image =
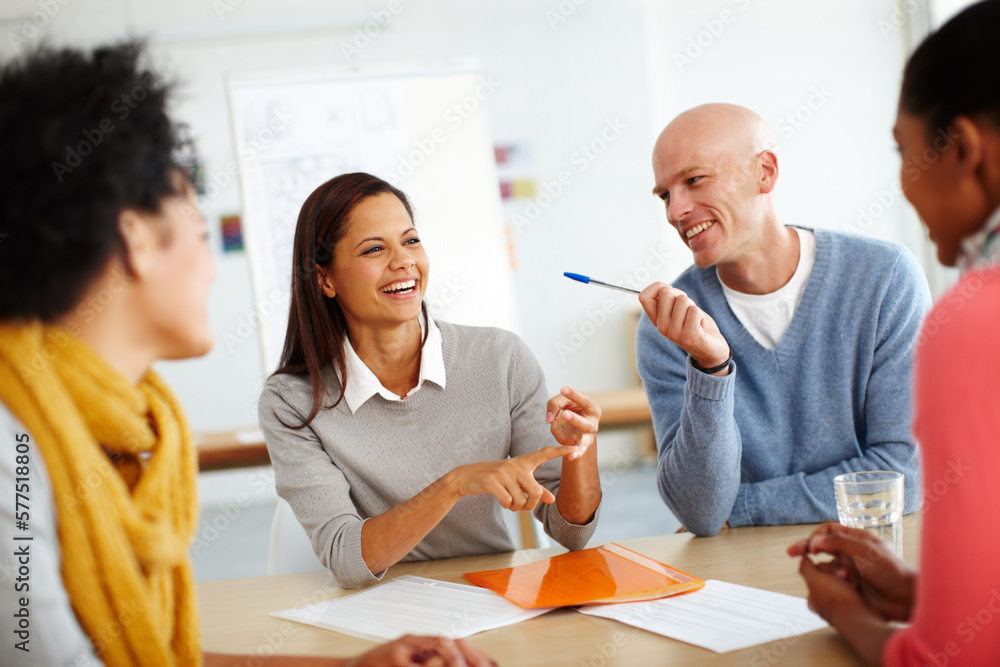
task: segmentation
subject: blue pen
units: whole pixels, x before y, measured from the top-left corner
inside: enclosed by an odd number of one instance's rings
[[[634,294],[640,294],[639,290],[624,287],[611,284],[601,281],[579,274],[567,272],[564,272],[564,276],[577,281],[587,284],[596,284],[611,289]]]

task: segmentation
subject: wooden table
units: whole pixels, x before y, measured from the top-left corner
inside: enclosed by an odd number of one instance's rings
[[[522,667],[562,665],[596,667],[611,665],[638,667],[646,665],[761,665],[814,666],[859,664],[853,651],[829,628],[722,655],[606,619],[586,616],[570,610],[557,610],[522,623],[474,635],[468,640],[490,654],[500,665]],[[206,650],[238,653],[349,656],[371,648],[372,643],[355,637],[270,617],[268,613],[345,595],[328,572],[323,572],[199,583],[204,644]],[[627,547],[705,579],[717,579],[805,598],[806,587],[797,572],[798,561],[784,555],[787,545],[808,535],[815,526],[783,526],[728,529],[713,538],[695,538],[688,533],[620,541]],[[407,574],[467,584],[460,573],[522,564],[562,552],[560,547],[475,557],[396,565],[387,572],[386,579]],[[904,557],[910,564],[916,564],[920,523],[914,516],[904,519]]]
[[[197,434],[196,441],[199,457],[199,470],[208,471],[270,464],[270,459],[261,433],[251,427],[238,431],[229,431]],[[601,430],[651,425],[650,410],[643,387],[636,387],[627,389],[590,394],[602,408]]]

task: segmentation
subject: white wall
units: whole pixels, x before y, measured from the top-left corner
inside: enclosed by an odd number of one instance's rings
[[[667,228],[660,202],[651,195],[650,147],[662,126],[677,112],[704,101],[728,101],[748,105],[774,124],[782,143],[779,206],[785,222],[845,229],[854,224],[861,232],[906,243],[923,260],[922,233],[908,205],[890,189],[899,172],[890,134],[904,54],[902,30],[894,30],[891,0],[712,0],[704,2],[617,0],[468,3],[455,0],[400,1],[398,14],[351,60],[359,64],[476,56],[501,86],[487,101],[496,142],[528,146],[533,152],[532,170],[539,183],[567,180],[558,196],[539,199],[537,210],[514,204],[515,279],[523,336],[541,361],[552,389],[568,383],[590,392],[621,387],[634,381],[623,311],[633,298],[568,282],[562,271],[584,272],[609,281],[668,280],[689,264],[689,255]],[[69,0],[43,27],[52,43],[94,44],[130,32],[151,35],[154,54],[181,82],[177,115],[191,123],[210,177],[221,183],[233,151],[223,84],[226,72],[347,63],[341,46],[390,2],[278,2],[222,0]],[[255,311],[245,255],[219,254],[219,274],[210,305],[218,345],[208,357],[159,367],[179,392],[197,430],[252,425],[262,372],[258,342],[253,334],[231,349],[222,341]],[[235,177],[203,206],[210,222],[241,207]],[[4,29],[18,31],[19,17],[40,11],[36,1],[4,0]],[[684,54],[691,41],[703,44],[690,63],[679,66],[675,54]],[[10,40],[4,37],[0,53],[11,53]],[[587,158],[583,146],[601,152]]]

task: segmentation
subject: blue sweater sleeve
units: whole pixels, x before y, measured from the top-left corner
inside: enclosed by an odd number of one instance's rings
[[[644,314],[638,328],[636,345],[637,367],[650,403],[659,455],[657,471],[657,484],[661,496],[685,528],[697,535],[715,535],[730,517],[740,486],[741,438],[734,416],[734,393],[737,369],[734,362],[729,375],[722,377],[710,376],[694,368],[684,352],[660,333]]]
[[[729,521],[730,526],[809,523],[837,519],[833,477],[844,473],[869,470],[896,470],[905,474],[905,511],[909,514],[918,510],[922,502],[921,470],[916,442],[911,432],[912,394],[912,360],[923,319],[930,305],[930,296],[922,271],[909,253],[901,249],[889,280],[882,290],[874,341],[869,347],[858,341],[858,364],[870,363],[870,369],[864,389],[862,429],[865,435],[857,455],[821,469],[800,471],[789,475],[740,485]],[[822,400],[822,377],[816,377],[817,392],[811,400]],[[817,444],[797,442],[796,447],[815,448]],[[815,341],[818,346],[830,341]]]

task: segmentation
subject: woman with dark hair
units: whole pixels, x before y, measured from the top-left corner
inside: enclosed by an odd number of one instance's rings
[[[548,533],[569,549],[583,548],[594,529],[601,496],[594,443],[601,409],[588,397],[566,387],[546,404],[544,378],[536,360],[519,337],[499,329],[460,326],[430,318],[422,304],[430,269],[405,194],[384,181],[362,172],[338,176],[314,190],[302,207],[295,234],[292,295],[288,329],[281,366],[266,384],[259,405],[260,420],[275,470],[278,493],[287,500],[309,535],[320,562],[331,570],[343,587],[356,587],[378,579],[387,568],[401,560],[433,559],[513,550],[501,510],[534,510]]]
[[[883,543],[863,530],[828,523],[788,550],[792,556],[802,556],[800,570],[808,585],[810,606],[834,626],[868,665],[995,665],[1000,663],[1000,501],[1000,346],[1000,134],[1000,0],[985,0],[966,9],[925,40],[913,54],[905,70],[894,134],[902,156],[901,178],[904,192],[921,216],[943,264],[964,270],[958,284],[941,299],[925,320],[916,360],[914,432],[922,447],[925,493],[919,575],[895,556]],[[806,554],[831,553],[834,560],[815,565]],[[910,622],[902,630],[895,622]]]
[[[88,52],[41,49],[0,69],[0,248],[0,489],[9,501],[0,505],[0,636],[0,663],[5,666],[124,665],[160,666],[241,663],[251,656],[202,654],[195,587],[188,551],[197,527],[196,455],[186,419],[169,389],[150,368],[156,359],[181,359],[205,354],[213,343],[205,306],[214,271],[206,223],[175,158],[182,143],[166,111],[169,86],[139,66],[142,46],[129,43]],[[425,665],[434,655],[448,665],[490,664],[481,652],[462,643],[436,638],[405,637],[360,656],[350,665]],[[255,665],[343,665],[333,658],[253,656]]]

